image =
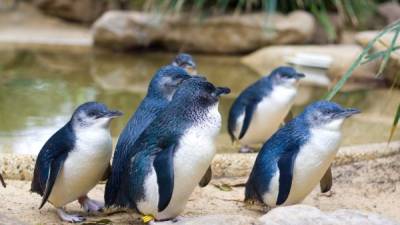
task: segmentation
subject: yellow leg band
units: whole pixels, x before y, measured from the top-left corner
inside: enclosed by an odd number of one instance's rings
[[[151,215],[144,215],[146,216],[142,216],[142,219],[143,223],[148,223],[153,220],[154,220],[154,217]]]

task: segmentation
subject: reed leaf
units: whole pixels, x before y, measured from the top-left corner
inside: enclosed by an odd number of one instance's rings
[[[326,93],[325,99],[327,100],[331,100],[339,91],[344,85],[349,78],[350,78],[354,71],[358,66],[362,64],[363,60],[363,59],[367,58],[374,45],[383,35],[396,29],[400,29],[400,21],[396,21],[386,27],[380,32],[370,41],[350,67],[345,73],[343,76],[327,94]],[[390,53],[394,51],[392,48]]]
[[[390,135],[388,141],[388,143],[390,143],[392,139],[397,128],[398,123],[400,119],[400,103],[397,108],[397,111],[395,115],[393,123],[391,128]]]

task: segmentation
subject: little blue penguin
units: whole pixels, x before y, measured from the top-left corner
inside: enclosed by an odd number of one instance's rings
[[[57,213],[61,220],[71,222],[80,222],[84,220],[82,216],[68,214],[63,210],[63,206],[77,199],[84,209],[89,212],[94,212],[102,209],[103,204],[97,201],[88,198],[87,193],[105,176],[109,169],[112,152],[112,139],[110,133],[110,123],[113,118],[123,115],[118,111],[114,111],[110,110],[103,104],[95,102],[88,102],[79,106],[75,111],[67,124],[57,131],[44,145],[40,151],[36,161],[33,179],[31,185],[31,191],[37,193],[43,197],[39,209],[48,201],[57,209]]]
[[[305,75],[297,72],[292,67],[279,67],[272,71],[270,75],[264,77],[252,84],[242,92],[234,102],[229,112],[228,125],[228,133],[233,141],[238,140],[243,146],[243,151],[249,148],[249,145],[254,144],[264,143],[279,127],[288,113],[294,102],[297,93],[298,81]]]
[[[147,93],[145,97],[138,107],[136,111],[131,117],[120,135],[117,143],[113,159],[111,174],[107,181],[105,191],[105,205],[109,207],[113,205],[117,194],[122,174],[124,170],[124,165],[126,165],[127,157],[129,152],[135,153],[139,150],[132,147],[136,140],[142,132],[169,103],[177,88],[184,80],[191,78],[191,77],[186,71],[179,67],[169,65],[158,70],[150,82]]]
[[[172,62],[171,65],[181,67],[191,75],[196,75],[197,73],[196,64],[192,56],[186,53],[181,53],[177,55]]]
[[[257,157],[253,168],[245,187],[245,201],[260,201],[271,207],[282,205],[287,205],[296,204],[302,201],[313,189],[318,183],[331,164],[338,150],[342,135],[341,128],[345,119],[361,111],[353,108],[344,108],[336,103],[325,101],[318,101],[306,107],[302,113],[277,131],[263,146]]]
[[[129,154],[129,165],[124,174],[120,191],[117,197],[116,206],[133,208],[143,215],[159,220],[168,220],[177,217],[184,209],[189,197],[211,163],[216,151],[214,143],[221,126],[221,116],[218,110],[219,97],[230,92],[228,88],[216,87],[211,83],[204,80],[192,78],[184,81],[178,89],[171,102],[143,132],[133,147],[141,150],[135,155]]]

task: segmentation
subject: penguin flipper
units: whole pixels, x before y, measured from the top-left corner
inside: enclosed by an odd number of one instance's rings
[[[1,174],[0,175],[0,181],[3,187],[5,188],[6,186],[6,184]]]
[[[258,104],[248,104],[246,107],[245,111],[245,115],[243,123],[240,134],[238,139],[241,139],[245,134],[248,129],[252,119],[252,117],[256,108],[256,105]]]
[[[42,201],[39,207],[39,209],[41,209],[47,201],[49,197],[57,177],[64,163],[64,162],[68,155],[68,152],[66,152],[62,154],[57,158],[51,161],[50,166],[48,170],[48,173],[45,186],[45,189],[42,197]]]
[[[105,181],[109,178],[111,174],[111,168],[112,170],[111,165],[112,164],[109,164],[105,172],[104,173],[102,179],[101,177],[101,181]]]
[[[289,151],[284,153],[283,153],[278,161],[278,166],[280,174],[279,179],[279,191],[277,200],[276,205],[280,205],[284,203],[287,199],[289,195],[291,189],[293,176],[294,163],[297,155],[297,152],[293,151]]]
[[[157,180],[158,186],[163,188],[159,188],[159,194],[158,211],[160,212],[164,210],[168,205],[172,197],[174,186],[174,169],[173,158],[176,144],[172,144],[167,148],[162,150],[157,153],[153,163],[153,165],[157,175]]]
[[[212,178],[212,171],[211,166],[209,166],[206,172],[202,178],[199,183],[199,186],[203,188],[204,187],[208,185]]]
[[[329,191],[331,189],[332,185],[332,176],[331,165],[325,173],[320,182],[320,185],[321,193],[325,193]]]

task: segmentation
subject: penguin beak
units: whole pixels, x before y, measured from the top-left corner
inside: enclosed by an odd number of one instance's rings
[[[196,67],[191,65],[187,65],[186,67],[185,65],[185,69],[187,72],[188,73],[191,75],[196,75],[197,73]]]
[[[295,79],[296,78],[298,80],[299,80],[305,77],[305,74],[301,73],[296,73]]]
[[[232,91],[228,88],[226,87],[217,87],[215,92],[214,92],[216,96],[219,96],[228,94]]]
[[[353,108],[350,108],[346,109],[340,113],[339,112],[338,117],[347,118],[351,116],[356,114],[361,113],[361,111],[357,109]]]
[[[104,114],[103,117],[112,118],[118,117],[123,115],[123,113],[117,110],[112,110],[114,111],[110,111]]]

